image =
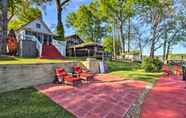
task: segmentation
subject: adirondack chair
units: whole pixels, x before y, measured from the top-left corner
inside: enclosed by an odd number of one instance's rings
[[[83,70],[80,66],[74,66],[73,69],[75,74],[77,74],[80,78],[88,81],[94,79],[95,73],[93,73],[87,70]]]
[[[74,76],[73,74],[69,73],[66,72],[63,68],[59,67],[58,66],[55,70],[56,77],[56,81],[57,79],[58,81],[63,83],[68,82],[69,82],[74,86],[80,85],[81,84],[81,80],[80,77]]]
[[[162,67],[162,69],[163,73],[167,75],[171,75],[172,73],[173,72],[169,69],[168,65],[164,64]]]
[[[181,76],[183,74],[182,67],[177,64],[176,64],[172,66],[174,67],[173,68],[175,72],[176,76]]]

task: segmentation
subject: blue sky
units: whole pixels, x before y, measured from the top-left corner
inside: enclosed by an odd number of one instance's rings
[[[56,14],[55,3],[50,3],[52,4],[47,4],[47,6],[44,12],[43,13],[43,18],[44,20],[48,25],[50,29],[54,30],[56,25],[57,19]],[[72,0],[68,6],[64,9],[63,14],[62,16],[64,25],[65,25],[65,19],[68,14],[69,13],[74,11],[78,9],[79,6],[83,4],[87,4],[91,2],[91,0]],[[186,48],[185,48],[181,45],[177,45],[172,52],[177,53],[186,53]],[[75,33],[73,29],[65,27],[65,35],[67,36]],[[157,51],[156,54],[162,54],[162,49],[161,49]],[[148,54],[149,52],[146,48],[144,52],[146,54]]]
[[[56,25],[57,20],[56,17],[57,19],[56,12],[55,3],[53,2],[54,3],[49,4],[51,3],[47,4],[47,6],[43,13],[43,18],[44,20],[48,25],[50,29],[54,30]],[[91,0],[72,0],[66,8],[65,6],[65,8],[62,15],[64,26],[65,24],[65,19],[68,14],[69,13],[74,11],[78,9],[79,6],[83,4],[87,4],[91,2]],[[65,35],[67,36],[72,34],[75,32],[72,29],[65,27]]]

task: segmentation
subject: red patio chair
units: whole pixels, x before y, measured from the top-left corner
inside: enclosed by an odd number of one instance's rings
[[[87,70],[83,70],[80,66],[74,66],[73,69],[75,74],[76,74],[81,78],[88,81],[94,79],[95,73],[93,73]]]
[[[75,77],[73,74],[69,73],[66,72],[63,68],[59,67],[58,66],[55,70],[56,78],[58,81],[64,83],[65,82],[69,82],[73,84],[73,86],[77,86],[77,85],[81,84],[81,79],[79,77]]]
[[[171,75],[172,73],[173,72],[169,69],[168,65],[164,64],[162,67],[162,69],[163,73],[167,75]]]
[[[182,67],[177,64],[173,65],[173,68],[175,72],[176,76],[181,76],[183,74],[182,69]]]

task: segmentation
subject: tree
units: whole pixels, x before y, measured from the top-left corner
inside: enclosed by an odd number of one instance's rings
[[[122,53],[125,52],[125,44],[126,42],[124,32],[124,27],[125,21],[134,15],[134,11],[133,7],[135,3],[135,0],[100,0],[101,2],[100,1],[101,6],[100,8],[102,11],[103,15],[105,15],[110,22],[110,23],[114,24],[113,31],[114,29],[114,28],[119,30],[120,34],[120,37],[119,37],[121,40]],[[115,42],[114,40],[113,42]]]
[[[93,2],[88,5],[81,5],[77,11],[75,12],[70,13],[67,17],[67,25],[73,27],[77,33],[78,34],[86,40],[91,40],[96,42],[100,42],[102,40],[103,36],[107,34],[109,32],[108,28],[109,29],[104,19],[100,14],[97,8],[98,8],[98,4],[97,2]]]
[[[141,6],[142,11],[140,11],[140,12],[145,24],[146,23],[148,26],[150,31],[149,35],[150,34],[148,41],[148,42],[150,45],[150,57],[154,58],[155,52],[158,49],[163,45],[160,42],[160,38],[161,38],[163,34],[162,25],[164,21],[164,18],[167,14],[167,10],[171,10],[170,9],[172,5],[172,0],[166,0],[168,1],[160,0],[155,0],[153,1],[143,1],[142,8]],[[144,5],[145,3],[145,7]]]
[[[1,0],[0,3],[0,14],[1,12],[0,19],[0,24],[1,22],[0,29],[0,34],[1,32],[0,39],[0,55],[7,53],[6,52],[6,39],[7,35],[6,37],[7,33],[7,0]]]
[[[8,21],[11,21],[13,17],[20,18],[24,20],[31,20],[41,15],[41,12],[38,8],[34,7],[34,4],[38,3],[34,0],[8,0]]]
[[[71,0],[55,0],[57,12],[57,24],[56,28],[57,34],[58,35],[57,38],[59,40],[64,40],[64,28],[62,20],[62,12],[65,7],[70,1]]]
[[[41,16],[41,12],[39,8],[34,7],[34,4],[36,4],[36,1],[32,0],[8,0],[8,25],[9,29],[15,29],[20,26],[35,19],[40,16]]]
[[[112,43],[113,45],[113,40],[111,36],[108,36],[103,38],[103,43],[104,51],[111,53],[113,52],[113,47]]]
[[[163,59],[164,61],[168,59],[171,48],[172,48],[179,43],[185,41],[186,37],[185,39],[186,31],[186,16],[185,16],[183,11],[184,11],[183,9],[179,7],[178,9],[177,5],[178,3],[180,7],[180,3],[181,2],[177,1],[172,5],[174,7],[170,10],[168,10],[168,13],[166,17],[164,17],[163,27],[162,28],[164,33],[164,37],[162,37],[163,43]]]
[[[134,36],[136,43],[138,49],[139,47],[140,59],[143,60],[143,51],[146,46],[147,40],[147,36],[146,38],[144,32],[147,32],[145,30],[141,30],[143,29],[140,25],[139,20],[138,23],[134,24],[133,23],[134,31]]]

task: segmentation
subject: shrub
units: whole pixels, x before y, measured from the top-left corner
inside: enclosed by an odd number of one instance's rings
[[[142,63],[142,68],[144,68],[145,72],[160,72],[162,67],[162,63],[163,64],[160,59],[156,58],[152,58],[148,57],[144,59]]]

